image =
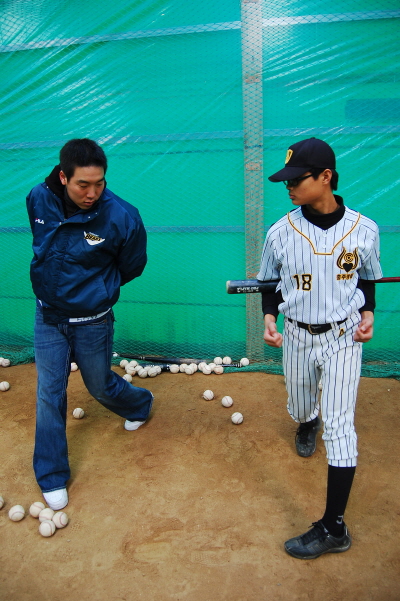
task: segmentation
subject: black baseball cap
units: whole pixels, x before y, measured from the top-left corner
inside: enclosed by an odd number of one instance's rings
[[[285,163],[285,167],[268,178],[271,182],[278,182],[285,181],[299,177],[308,171],[318,168],[336,170],[336,162],[335,155],[331,147],[327,143],[322,140],[313,137],[298,142],[290,146],[287,152]]]

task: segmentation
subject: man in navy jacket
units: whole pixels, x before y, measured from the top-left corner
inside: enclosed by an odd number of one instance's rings
[[[106,186],[107,159],[101,147],[95,141],[84,138],[71,140],[60,150],[60,162],[42,184],[35,186],[27,197],[27,206],[33,237],[33,259],[31,263],[31,281],[37,301],[35,324],[35,360],[38,374],[36,436],[33,462],[36,478],[48,505],[55,510],[61,509],[69,503],[66,485],[70,475],[66,434],[67,386],[72,357],[78,363],[83,380],[91,395],[107,408],[125,419],[125,430],[135,430],[142,425],[150,413],[153,396],[147,389],[134,387],[111,370],[113,334],[113,306],[118,300],[121,286],[141,275],[147,262],[145,229],[137,209],[111,192]]]

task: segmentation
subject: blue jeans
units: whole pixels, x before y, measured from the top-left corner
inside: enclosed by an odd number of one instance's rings
[[[44,323],[41,309],[37,307],[34,333],[35,343],[35,359],[38,377],[37,390],[36,436],[33,463],[36,479],[43,493],[65,488],[70,475],[66,430],[67,395],[66,390],[70,371],[71,353],[78,365],[84,382],[91,395],[109,410],[126,419],[133,421],[146,420],[151,410],[153,395],[147,389],[135,387],[111,370],[111,364],[113,337],[113,316],[111,310],[100,323],[81,325],[60,324],[54,325]]]

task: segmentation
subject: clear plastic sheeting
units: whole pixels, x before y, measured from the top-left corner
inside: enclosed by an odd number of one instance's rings
[[[268,226],[290,209],[284,187],[268,182],[267,176],[282,167],[287,147],[295,141],[315,135],[327,141],[336,151],[339,175],[339,191],[348,206],[376,220],[380,228],[382,264],[385,276],[400,276],[400,204],[397,200],[400,120],[399,30],[400,8],[398,0],[321,2],[251,0],[191,3],[154,1],[64,2],[7,0],[0,5],[1,117],[0,164],[3,193],[1,197],[0,251],[2,258],[2,287],[0,293],[0,354],[18,362],[31,361],[34,302],[29,279],[31,236],[25,209],[25,196],[58,162],[59,148],[72,137],[91,137],[103,145],[109,159],[108,187],[139,208],[149,235],[149,263],[141,277],[124,287],[116,309],[116,352],[187,356],[205,358],[228,355],[236,359],[249,354],[255,368],[280,373],[281,352],[262,345],[261,299],[225,293],[225,280],[254,278],[262,239]],[[400,373],[399,328],[400,284],[378,284],[375,337],[364,349],[364,375],[397,377]]]

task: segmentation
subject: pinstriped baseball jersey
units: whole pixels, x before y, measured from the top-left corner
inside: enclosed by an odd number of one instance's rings
[[[260,280],[268,280],[281,279],[277,289],[282,291],[283,302],[279,306],[279,311],[293,320],[314,324],[322,324],[344,320],[364,305],[365,301],[364,294],[357,286],[358,279],[373,280],[383,277],[379,261],[379,236],[377,223],[357,212],[346,207],[343,218],[335,225],[326,230],[321,229],[307,220],[299,207],[283,217],[269,229],[263,249],[260,271],[256,277]]]

